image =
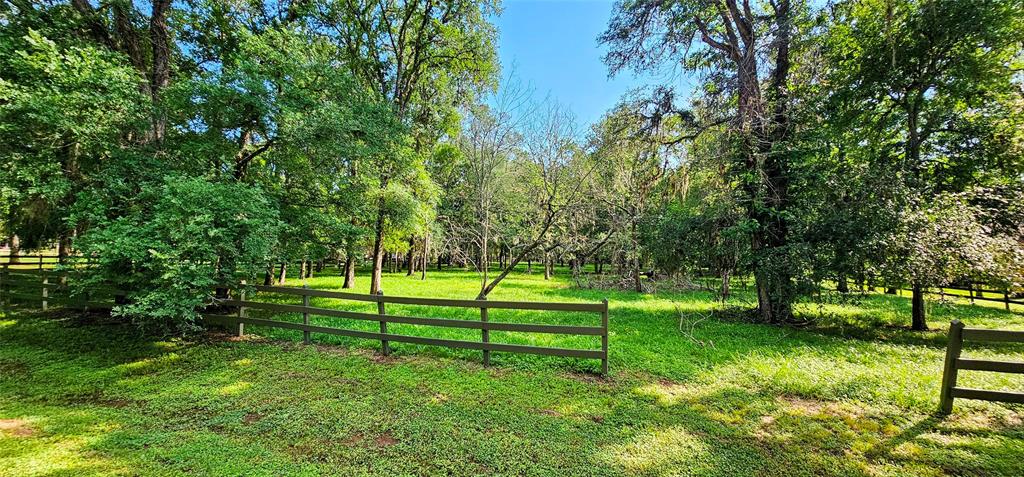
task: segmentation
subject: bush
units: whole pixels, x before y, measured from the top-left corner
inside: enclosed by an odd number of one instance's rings
[[[189,331],[195,329],[199,311],[214,302],[214,287],[221,285],[236,286],[241,279],[251,279],[265,268],[276,244],[280,227],[276,207],[256,188],[245,184],[212,182],[205,179],[172,176],[158,184],[142,188],[139,204],[152,205],[94,225],[75,243],[83,255],[94,257],[95,267],[89,268],[78,282],[84,287],[113,286],[126,292],[126,303],[115,306],[114,315],[126,317],[143,327],[159,331]]]

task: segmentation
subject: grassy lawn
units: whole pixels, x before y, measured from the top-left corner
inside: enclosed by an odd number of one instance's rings
[[[657,475],[1024,475],[1024,407],[957,400],[953,416],[936,417],[946,324],[955,317],[974,327],[1024,329],[1024,310],[957,304],[932,304],[930,333],[911,333],[902,327],[909,319],[909,298],[872,294],[862,298],[801,306],[804,315],[818,317],[814,326],[803,330],[738,322],[708,314],[716,307],[710,294],[698,291],[652,295],[572,288],[564,277],[545,282],[540,274],[514,274],[496,290],[491,299],[550,301],[610,301],[610,378],[597,377],[597,361],[492,353],[492,367],[480,366],[480,352],[394,343],[392,357],[378,356],[379,342],[314,334],[314,346],[302,346],[300,332],[248,326],[244,340],[215,333],[189,340],[153,338],[122,324],[100,324],[58,311],[48,314],[17,308],[0,316],[0,475]],[[388,295],[472,298],[479,282],[473,273],[431,272],[425,282],[396,273],[383,278]],[[492,341],[597,349],[599,338],[492,332]],[[491,311],[492,321],[599,324],[597,315]],[[1023,376],[962,372],[963,386],[1024,391]],[[969,345],[964,355],[1024,360],[1024,345]],[[477,340],[473,331],[390,324],[389,332]],[[474,310],[432,310],[388,305],[389,314],[479,319]],[[373,330],[377,323],[315,317],[316,324]],[[375,305],[314,299],[313,305],[375,312]],[[313,288],[338,289],[338,276],[320,276],[309,281]],[[299,297],[263,296],[269,300],[298,304]],[[360,275],[356,291],[368,290],[368,278]],[[752,298],[741,291],[735,305]]]

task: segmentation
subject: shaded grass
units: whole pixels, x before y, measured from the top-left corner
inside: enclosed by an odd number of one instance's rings
[[[381,358],[374,341],[314,335],[314,347],[298,344],[302,333],[250,326],[245,340],[213,335],[192,340],[168,340],[140,335],[131,326],[84,324],[70,315],[14,311],[0,318],[0,425],[0,454],[0,475],[874,475],[1021,475],[1024,466],[1023,407],[958,400],[953,417],[934,417],[944,348],[944,332],[913,333],[901,327],[909,315],[908,299],[881,295],[829,305],[802,304],[803,314],[818,317],[815,327],[800,330],[719,319],[716,314],[699,322],[688,335],[678,331],[680,317],[694,321],[716,310],[711,294],[698,291],[641,295],[632,292],[572,289],[564,278],[547,282],[538,274],[513,274],[491,298],[531,301],[611,301],[611,378],[594,377],[595,361],[492,353],[492,368],[481,367],[479,352],[394,343],[394,356]],[[397,274],[385,276],[385,291],[391,295],[472,298],[478,284],[472,273],[430,272],[426,281]],[[1024,328],[1024,316],[991,308],[952,305],[931,307],[933,329],[956,317],[976,327]],[[598,315],[492,311],[492,321],[598,324]],[[597,347],[593,338],[493,332],[494,341],[566,347]],[[963,385],[997,389],[1024,389],[1020,376],[964,372]],[[479,320],[475,310],[389,306],[390,314]],[[479,331],[392,324],[390,331],[458,339],[477,339]],[[1024,360],[1024,346],[969,346],[966,355]],[[373,330],[377,323],[314,317],[314,323]],[[375,312],[375,305],[314,299],[314,305]],[[340,279],[327,273],[308,281],[312,288],[339,289]],[[298,297],[264,297],[298,304]],[[354,290],[363,292],[369,284],[361,277]],[[735,304],[751,299],[741,290]]]

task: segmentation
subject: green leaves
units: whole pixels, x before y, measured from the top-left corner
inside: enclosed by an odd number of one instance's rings
[[[267,199],[261,190],[241,184],[214,182],[199,178],[168,176],[162,183],[145,185],[139,199],[152,201],[152,208],[98,223],[75,243],[83,254],[98,257],[97,267],[83,272],[86,276],[83,286],[110,285],[127,292],[128,304],[117,307],[114,312],[148,328],[160,330],[191,330],[201,308],[213,302],[213,287],[218,286],[237,286],[239,280],[252,280],[272,258],[281,226],[276,205]]]

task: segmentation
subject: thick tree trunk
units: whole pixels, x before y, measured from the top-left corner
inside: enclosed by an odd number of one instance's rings
[[[355,274],[355,260],[352,254],[350,253],[346,255],[346,259],[344,265],[344,277],[343,288],[347,289],[352,288],[354,284]]]
[[[927,331],[925,302],[923,290],[919,283],[913,283],[912,288],[912,330],[919,331]]]
[[[264,286],[270,286],[273,284],[273,280],[274,264],[270,263],[267,268],[265,272],[263,283]]]
[[[552,273],[551,259],[546,252],[543,259],[544,273],[544,280],[550,280]]]
[[[19,255],[21,251],[20,244],[20,238],[15,234],[11,234],[8,239],[9,255],[9,263],[19,263],[20,261]]]
[[[58,240],[58,262],[62,264],[66,263],[67,259],[71,252],[71,239],[67,233],[62,233]]]
[[[153,138],[158,142],[162,141],[165,135],[166,125],[166,114],[160,110],[161,91],[169,84],[170,76],[170,54],[171,46],[169,29],[167,23],[168,12],[172,0],[152,0],[152,13],[150,21],[150,40],[152,51],[152,65],[151,84],[150,88],[154,103],[157,107],[153,124]]]
[[[283,261],[280,265],[278,277],[278,285],[284,285],[286,282],[286,278],[287,264]]]

